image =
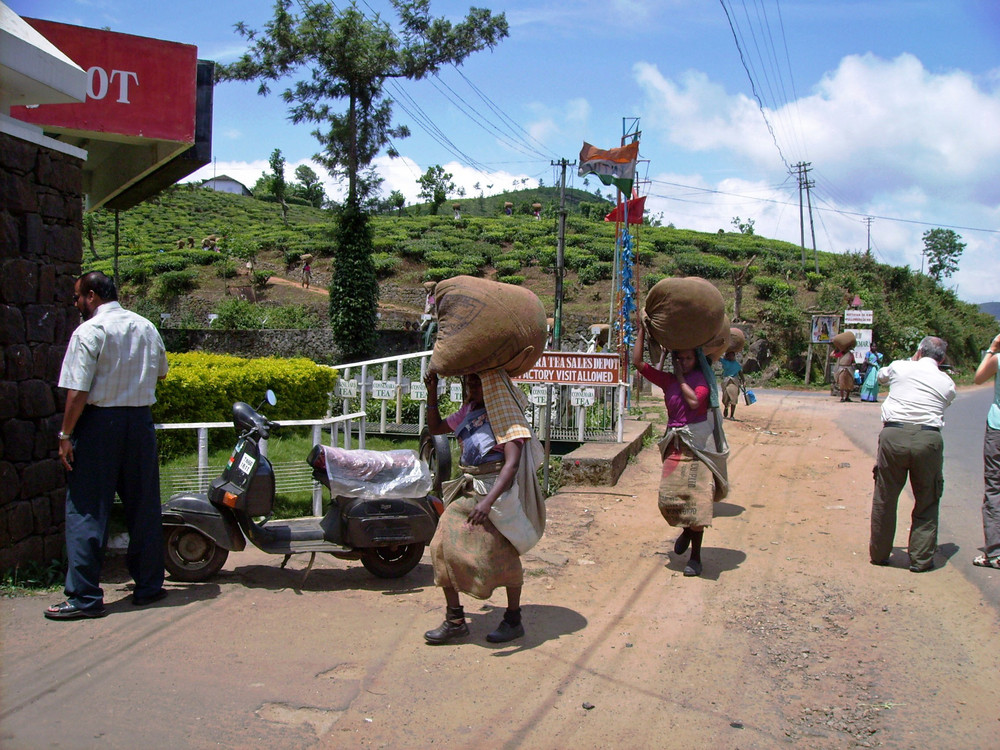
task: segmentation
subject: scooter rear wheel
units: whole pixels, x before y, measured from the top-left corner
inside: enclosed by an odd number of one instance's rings
[[[420,440],[419,457],[428,464],[432,477],[432,493],[439,499],[442,495],[442,483],[451,479],[451,453],[449,439],[442,435],[433,435],[425,428]]]
[[[361,550],[361,561],[365,568],[377,577],[390,579],[404,576],[412,570],[419,562],[425,548],[425,544],[411,544],[392,547],[373,548]]]
[[[172,526],[165,529],[165,567],[172,579],[184,582],[201,582],[209,579],[222,568],[228,557],[228,550],[217,545],[213,540],[196,530],[188,527]]]

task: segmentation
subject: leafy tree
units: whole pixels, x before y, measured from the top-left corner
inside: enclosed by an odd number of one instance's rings
[[[942,277],[950,277],[958,268],[958,262],[967,244],[961,241],[961,236],[952,230],[937,228],[925,232],[922,236],[924,244],[924,254],[929,259],[928,274],[937,281],[941,281]]]
[[[392,208],[396,209],[400,215],[402,215],[406,200],[401,191],[395,190],[391,192],[391,193],[388,199],[388,205]]]
[[[264,196],[268,196],[272,195],[272,187],[273,175],[267,172],[262,172],[261,176],[258,179],[251,190],[251,192],[256,198],[260,199]]]
[[[315,157],[335,178],[348,180],[346,201],[337,224],[333,278],[330,288],[331,323],[344,356],[368,356],[374,343],[378,294],[372,258],[371,232],[367,214],[380,182],[370,164],[384,147],[390,156],[398,155],[390,140],[409,136],[406,126],[392,127],[392,101],[385,96],[384,85],[388,79],[418,80],[437,72],[444,65],[462,63],[471,53],[496,46],[509,32],[504,14],[494,16],[489,10],[473,8],[462,22],[455,24],[443,18],[430,18],[429,0],[390,0],[399,20],[395,30],[377,16],[369,20],[354,2],[340,9],[333,4],[275,0],[272,18],[260,33],[239,22],[235,29],[250,42],[249,51],[233,64],[216,67],[218,80],[259,81],[258,93],[268,95],[271,83],[308,69],[310,75],[294,81],[282,93],[293,123],[311,122],[318,126],[313,132],[323,151]],[[302,9],[299,16],[292,12],[293,5]]]
[[[101,260],[97,252],[96,253],[94,235],[99,226],[96,217],[91,210],[83,214],[83,231],[88,243],[90,252],[94,260]]]
[[[318,176],[308,165],[302,164],[296,168],[295,175],[299,185],[294,185],[296,195],[306,200],[315,208],[321,208],[326,199],[325,192]]]
[[[283,223],[287,226],[288,222],[287,216],[288,208],[286,201],[286,184],[284,174],[284,170],[286,161],[282,155],[280,149],[275,149],[268,160],[272,171],[271,180],[271,192],[281,207]]]
[[[392,104],[383,91],[387,79],[419,80],[438,71],[444,65],[462,63],[471,53],[496,46],[509,32],[504,14],[494,16],[489,10],[473,8],[461,23],[430,17],[429,0],[390,0],[400,20],[395,30],[377,16],[370,20],[354,2],[338,10],[332,3],[296,3],[291,0],[275,0],[273,17],[260,32],[236,23],[237,32],[250,42],[249,51],[233,64],[216,67],[219,80],[259,81],[258,93],[268,95],[271,83],[294,75],[304,66],[311,74],[294,82],[281,93],[294,123],[310,122],[318,125],[313,133],[324,150],[315,158],[336,177],[348,179],[347,203],[355,205],[372,190],[362,173],[391,139],[407,137],[408,128],[391,126]],[[292,6],[301,6],[301,15],[294,14]]]
[[[436,215],[440,206],[447,200],[449,193],[455,192],[456,187],[452,180],[453,175],[444,171],[442,165],[436,165],[428,169],[417,181],[420,186],[419,196],[431,204],[430,213]]]
[[[732,226],[738,230],[742,234],[750,236],[754,236],[755,232],[754,226],[755,224],[755,220],[749,217],[744,223],[738,215],[731,220]]]

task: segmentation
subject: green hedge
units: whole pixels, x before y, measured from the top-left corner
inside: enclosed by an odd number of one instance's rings
[[[165,380],[158,385],[153,413],[156,423],[206,422],[231,421],[233,402],[244,401],[256,407],[269,387],[277,395],[277,406],[266,406],[265,415],[272,420],[322,418],[327,412],[328,394],[333,391],[338,376],[336,370],[318,365],[304,358],[287,359],[275,358],[246,359],[233,356],[198,352],[168,353],[169,372]],[[197,450],[197,436],[194,430],[162,430],[157,433],[161,458],[171,458]],[[216,449],[234,441],[235,430],[214,429],[209,431],[210,448]]]
[[[728,278],[732,271],[733,265],[730,261],[718,256],[696,252],[685,252],[675,256],[674,261],[678,269],[687,276],[697,276],[708,279],[715,279]]]

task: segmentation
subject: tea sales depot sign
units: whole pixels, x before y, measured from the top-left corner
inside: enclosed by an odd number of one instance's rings
[[[865,325],[869,326],[873,325],[873,310],[849,309],[845,310],[843,320],[845,327],[850,326]]]
[[[585,386],[613,386],[619,383],[619,357],[614,354],[592,354],[568,352],[545,352],[530,371],[514,379],[521,382]]]

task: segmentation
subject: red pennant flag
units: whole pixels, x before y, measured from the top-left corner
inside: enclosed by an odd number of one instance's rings
[[[639,198],[634,198],[628,201],[628,224],[643,224],[644,205],[646,196]],[[625,220],[625,204],[619,203],[617,207],[605,216],[605,221],[614,222],[621,222]]]

